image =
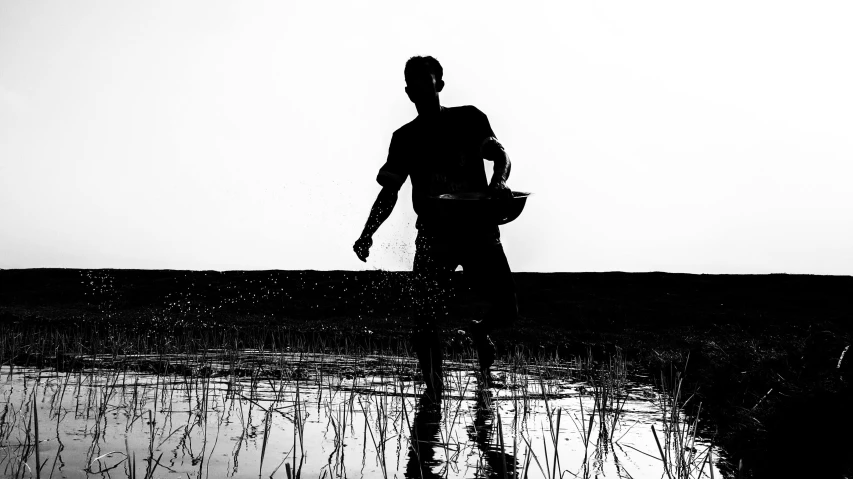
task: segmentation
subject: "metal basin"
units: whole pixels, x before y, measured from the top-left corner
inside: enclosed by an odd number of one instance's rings
[[[445,194],[429,198],[430,205],[436,217],[440,218],[445,221],[457,223],[473,223],[497,225],[506,224],[514,220],[521,214],[530,193],[512,191],[512,198],[497,198],[484,193],[463,193]]]

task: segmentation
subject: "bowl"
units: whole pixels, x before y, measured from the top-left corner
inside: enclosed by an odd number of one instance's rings
[[[512,196],[505,198],[494,197],[484,192],[443,194],[429,198],[430,206],[436,217],[448,222],[463,223],[474,223],[496,225],[506,224],[514,220],[521,214],[530,193],[524,192],[512,191]]]

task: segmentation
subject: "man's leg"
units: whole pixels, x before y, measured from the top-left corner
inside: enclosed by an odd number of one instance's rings
[[[482,320],[473,322],[468,331],[477,349],[481,373],[488,382],[490,375],[490,368],[494,361],[496,352],[489,335],[493,330],[511,327],[517,318],[518,309],[515,285],[502,245],[496,244],[468,248],[463,267],[465,277],[477,294],[488,301],[489,307]]]
[[[414,277],[414,305],[416,325],[412,337],[412,343],[418,358],[428,393],[439,398],[443,387],[443,371],[442,367],[443,353],[439,331],[447,313],[449,291],[448,286],[449,275],[457,266],[451,262],[450,247],[430,237],[419,233],[416,243],[416,252],[413,269]]]

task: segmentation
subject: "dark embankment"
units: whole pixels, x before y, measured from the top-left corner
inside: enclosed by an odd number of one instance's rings
[[[853,420],[850,380],[853,351],[839,361],[853,337],[853,277],[786,275],[695,275],[652,273],[583,273],[517,274],[516,279],[522,318],[513,330],[493,334],[500,349],[523,347],[532,354],[542,351],[605,357],[617,347],[652,374],[685,368],[689,391],[697,391],[692,404],[702,403],[702,414],[710,431],[728,453],[730,475],[742,460],[741,477],[840,477],[853,475],[851,460]],[[240,272],[38,269],[0,271],[0,330],[9,335],[23,330],[58,331],[69,328],[103,331],[118,327],[146,333],[179,334],[233,328],[255,329],[280,328],[317,337],[403,341],[409,332],[409,273],[369,272],[265,271]],[[446,329],[455,330],[480,313],[482,305],[465,289],[461,273],[452,278],[457,291]]]

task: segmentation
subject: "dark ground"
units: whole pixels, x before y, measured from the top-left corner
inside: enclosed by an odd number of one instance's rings
[[[853,277],[790,275],[697,275],[654,273],[515,273],[522,318],[513,330],[496,332],[493,337],[500,350],[523,348],[531,354],[558,352],[562,355],[587,354],[603,359],[619,348],[629,359],[655,376],[672,369],[685,369],[689,391],[696,391],[707,430],[727,452],[730,476],[735,477],[741,460],[743,477],[853,477],[853,427],[851,375],[852,351],[839,363],[843,351],[853,342]],[[71,328],[102,331],[117,327],[142,333],[153,331],[179,334],[235,328],[252,329],[279,328],[315,338],[381,344],[405,341],[412,324],[408,317],[409,273],[377,272],[260,271],[244,272],[38,269],[34,270],[0,270],[0,330],[8,334],[26,330],[53,332]],[[455,330],[478,316],[482,307],[466,289],[460,273],[452,280],[458,291],[446,329]]]

